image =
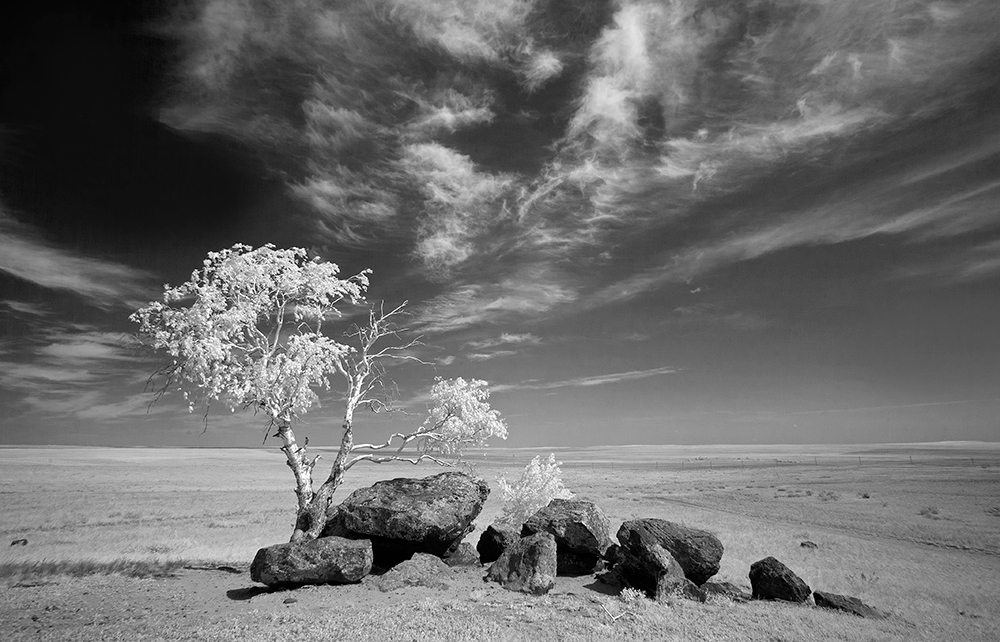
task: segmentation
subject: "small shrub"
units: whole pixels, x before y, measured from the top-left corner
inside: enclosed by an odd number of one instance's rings
[[[939,510],[935,507],[924,507],[919,511],[919,515],[926,517],[930,519],[940,519],[939,514]]]
[[[619,594],[619,598],[624,604],[628,605],[643,604],[647,598],[644,592],[631,587],[627,587],[622,589],[621,593]]]
[[[503,507],[499,522],[517,525],[521,524],[553,499],[571,499],[574,495],[564,487],[559,466],[561,462],[556,461],[554,452],[543,462],[538,455],[528,463],[517,482],[510,484],[503,475],[497,478],[502,495]]]
[[[870,499],[871,496],[870,493],[866,492],[862,493],[859,493],[859,497],[863,499]]]
[[[840,499],[840,495],[833,491],[821,491],[818,496],[821,501],[835,501]]]

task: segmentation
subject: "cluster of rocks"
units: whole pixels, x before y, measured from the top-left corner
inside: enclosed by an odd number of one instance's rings
[[[495,582],[509,590],[541,595],[554,588],[558,576],[594,575],[598,581],[619,589],[630,587],[643,591],[654,600],[675,596],[705,601],[712,594],[740,601],[759,599],[805,603],[813,596],[816,605],[846,611],[868,618],[886,615],[853,597],[811,590],[802,579],[772,556],[754,563],[749,570],[752,595],[730,583],[710,581],[718,572],[725,547],[714,534],[654,517],[624,521],[612,542],[609,520],[598,506],[588,501],[555,499],[521,525],[494,523],[485,529],[475,549],[464,541],[490,492],[484,481],[459,472],[448,472],[421,479],[392,479],[355,491],[341,505],[332,507],[322,537],[312,541],[280,544],[259,550],[251,567],[251,579],[274,587],[357,582],[377,568],[384,572],[377,582],[385,590],[412,585],[441,586],[440,572],[450,566],[490,564],[484,580]]]

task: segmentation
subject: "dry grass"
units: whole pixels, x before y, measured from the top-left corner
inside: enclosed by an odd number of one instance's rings
[[[649,465],[656,457],[665,462],[679,455],[666,449],[637,451],[627,449],[560,452],[567,488],[602,505],[615,530],[624,519],[657,516],[717,532],[727,548],[718,578],[748,588],[747,569],[753,561],[774,554],[816,589],[855,595],[899,618],[878,622],[781,604],[626,602],[588,590],[536,598],[503,592],[503,598],[423,598],[407,604],[373,604],[365,608],[269,613],[250,608],[237,617],[200,621],[140,619],[112,623],[79,639],[329,640],[342,638],[345,630],[356,640],[600,639],[657,640],[993,640],[1000,627],[1000,536],[993,511],[1000,492],[1000,466],[792,465],[797,453],[787,451],[771,466],[721,465],[714,451],[693,466],[697,451],[683,450],[686,467]],[[294,514],[291,479],[279,453],[249,450],[52,449],[0,449],[1,533],[11,539],[26,538],[30,544],[0,549],[0,573],[11,585],[29,575],[108,573],[156,576],[192,560],[245,566],[259,547],[288,539]],[[434,467],[391,466],[354,469],[340,496],[382,478],[433,474]],[[537,452],[501,451],[477,467],[480,475],[492,482],[498,472],[513,473]],[[492,500],[478,521],[484,527],[500,510]],[[24,488],[28,472],[44,471],[40,485]],[[919,514],[925,507],[939,507],[935,520]],[[806,539],[818,543],[816,550],[799,546]]]

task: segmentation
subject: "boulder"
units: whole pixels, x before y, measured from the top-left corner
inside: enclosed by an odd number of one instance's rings
[[[450,586],[446,579],[453,571],[438,557],[424,553],[415,553],[411,559],[402,562],[391,569],[378,578],[374,583],[383,592],[389,592],[400,588],[417,586],[445,590]]]
[[[683,569],[673,556],[656,541],[623,542],[618,555],[619,560],[613,569],[618,571],[628,585],[644,591],[653,599],[659,600],[682,591],[689,582],[686,578]]]
[[[749,575],[752,588],[752,598],[757,599],[780,600],[799,603],[807,601],[811,593],[809,586],[785,565],[773,557],[768,557],[751,564]]]
[[[817,607],[827,608],[847,612],[864,618],[877,619],[884,619],[889,615],[866,604],[859,599],[855,597],[819,591],[814,591],[813,596]]]
[[[729,582],[718,582],[710,581],[700,586],[708,596],[723,597],[738,602],[746,602],[751,599],[751,595],[738,586]]]
[[[616,535],[624,548],[647,546],[652,541],[666,549],[681,566],[687,579],[699,586],[703,584],[718,572],[724,549],[720,540],[712,533],[656,518],[643,518],[624,522]]]
[[[371,539],[376,565],[389,568],[419,552],[445,557],[454,552],[463,539],[473,528],[472,522],[478,516],[489,493],[489,487],[485,481],[460,472],[447,472],[421,479],[400,478],[378,482],[370,487],[356,490],[338,507],[338,523],[348,531]]]
[[[464,566],[471,566],[482,567],[479,554],[471,544],[463,541],[454,552],[443,560],[449,567]]]
[[[541,509],[526,521],[522,527],[521,536],[527,536],[542,532],[547,532],[553,535],[557,544],[558,570],[559,575],[579,575],[591,573],[602,568],[599,565],[606,551],[611,545],[609,521],[600,508],[592,502],[580,500],[553,499],[547,506]]]
[[[484,564],[496,561],[508,546],[520,539],[519,529],[511,525],[494,522],[481,535],[476,548],[480,557],[480,561]]]
[[[274,587],[290,587],[308,584],[337,584],[358,582],[371,571],[373,559],[372,545],[368,540],[353,540],[340,537],[326,537],[310,541],[279,544],[260,549],[253,560],[250,571],[252,580]]]
[[[498,582],[502,587],[508,590],[539,595],[547,593],[555,584],[557,568],[557,545],[554,536],[546,532],[541,532],[520,539],[509,546],[492,565],[484,580]]]

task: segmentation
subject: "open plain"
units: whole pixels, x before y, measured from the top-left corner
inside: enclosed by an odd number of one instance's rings
[[[814,446],[634,446],[556,450],[568,489],[602,506],[615,532],[624,519],[655,516],[715,532],[727,547],[717,579],[749,589],[749,564],[771,554],[784,562],[816,590],[854,595],[894,616],[876,621],[793,604],[728,601],[624,602],[591,577],[562,578],[544,598],[515,594],[482,581],[483,569],[458,566],[446,580],[449,589],[412,587],[383,592],[373,576],[356,585],[311,587],[290,591],[268,591],[252,583],[246,570],[257,548],[287,540],[295,513],[290,474],[277,450],[0,447],[0,532],[5,538],[0,559],[0,632],[5,640],[660,640],[995,640],[1000,627],[1000,449],[996,443]],[[516,478],[528,459],[549,449],[494,449],[466,460],[495,490],[498,473]],[[353,468],[338,496],[383,478],[434,475],[436,467],[396,464]],[[498,493],[493,493],[468,540],[473,543],[500,510]],[[28,545],[5,545],[23,538]]]

